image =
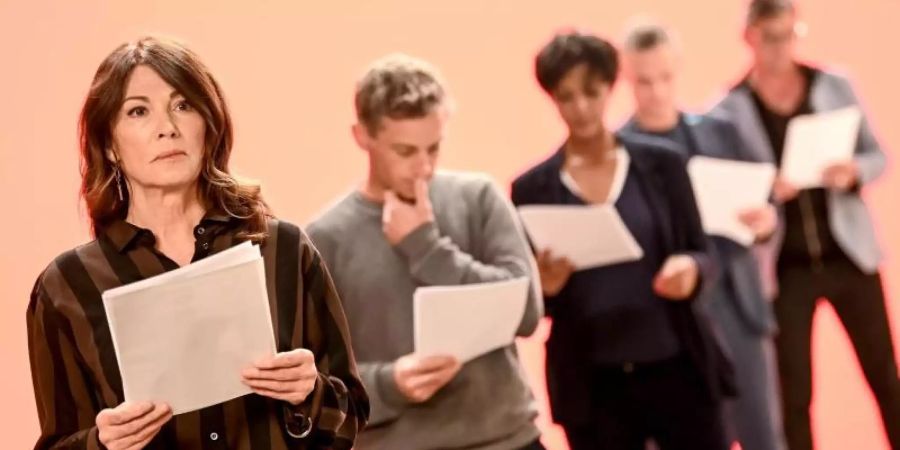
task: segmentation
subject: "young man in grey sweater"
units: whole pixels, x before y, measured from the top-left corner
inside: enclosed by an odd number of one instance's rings
[[[531,254],[509,202],[487,177],[472,174],[435,172],[448,114],[448,99],[439,76],[427,63],[404,55],[392,55],[375,62],[357,85],[355,102],[358,122],[353,128],[354,138],[370,159],[367,180],[309,225],[308,231],[331,272],[347,316],[360,373],[371,400],[370,424],[357,440],[356,449],[396,450],[457,449],[499,450],[542,449],[534,420],[538,412],[513,344],[462,364],[449,355],[413,355],[413,293],[418,286],[467,284],[504,280],[533,275]],[[538,289],[531,289],[517,335],[532,335],[543,313]]]

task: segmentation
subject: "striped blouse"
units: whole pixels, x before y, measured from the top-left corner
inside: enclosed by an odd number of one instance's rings
[[[267,450],[351,448],[358,432],[364,427],[369,411],[368,399],[359,378],[350,344],[347,322],[329,274],[317,251],[299,227],[272,218],[268,223],[268,236],[261,246],[265,267],[268,292],[278,352],[304,347],[314,353],[319,374],[313,393],[299,406],[253,394],[172,418],[146,448],[150,449],[205,449]],[[96,240],[60,255],[42,273],[34,286],[27,314],[30,361],[41,432],[34,449],[103,449],[94,420],[101,409],[115,407],[124,401],[122,382],[101,297],[103,291],[176,269],[179,265],[155,249],[155,238],[151,232],[120,220],[106,228]],[[238,236],[245,222],[215,213],[207,215],[195,229],[195,261],[240,243]]]

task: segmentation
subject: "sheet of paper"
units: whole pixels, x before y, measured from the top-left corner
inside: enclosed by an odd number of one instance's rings
[[[514,341],[516,332],[524,314],[529,288],[529,279],[525,277],[507,281],[455,286],[432,286],[418,288],[414,294],[414,327],[415,353],[423,355],[449,354],[457,357],[463,363],[496,349],[507,346]]]
[[[785,179],[800,189],[822,187],[822,174],[829,164],[848,160],[852,158],[859,131],[862,115],[858,107],[852,106],[837,110],[796,117],[790,121],[787,131],[781,168]]]
[[[576,205],[527,205],[519,208],[521,219],[532,242],[538,251],[548,249],[556,256],[565,256],[574,264],[577,270],[581,270],[619,263],[638,260],[643,257],[643,251],[625,225],[615,208],[610,205],[582,206]]]
[[[195,263],[200,266],[174,274],[176,270],[159,276],[163,281],[149,279],[138,288],[118,288],[104,292],[103,299],[121,374],[126,401],[159,401],[168,403],[176,414],[186,413],[251,393],[250,389],[241,383],[240,371],[257,359],[276,351],[267,293],[264,266],[258,247],[248,245],[241,249],[230,249]],[[247,261],[248,250],[256,255]]]
[[[767,204],[777,169],[772,164],[743,162],[698,156],[692,158],[687,165],[704,228],[707,234],[723,236],[745,246],[750,246],[755,238],[754,233],[739,220],[739,213],[750,208],[758,208]]]
[[[161,285],[183,279],[189,278],[260,258],[260,250],[249,242],[242,243],[222,251],[212,256],[168,272],[136,282],[121,286],[104,292],[104,296],[115,297],[147,288]]]

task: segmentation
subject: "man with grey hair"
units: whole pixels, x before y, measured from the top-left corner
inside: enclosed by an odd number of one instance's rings
[[[785,450],[778,393],[774,351],[772,341],[775,330],[774,315],[763,291],[758,266],[752,249],[723,237],[712,236],[722,276],[706,289],[704,305],[718,328],[735,366],[738,397],[726,403],[726,409],[734,426],[733,434],[743,450]],[[679,70],[679,53],[669,32],[659,24],[648,22],[631,27],[625,38],[623,56],[625,74],[631,85],[636,107],[635,113],[621,131],[671,141],[684,157],[702,156],[724,159],[757,162],[745,149],[733,125],[723,120],[684,112],[678,108],[676,83]],[[777,217],[773,206],[765,203],[745,211],[737,218],[754,231],[758,243],[767,240],[775,229]]]
[[[436,71],[425,62],[405,55],[392,55],[375,62],[357,85],[355,101],[357,116],[352,135],[369,158],[368,178],[358,187],[310,224],[307,230],[331,271],[350,325],[351,343],[358,360],[361,378],[371,398],[371,413],[368,428],[357,438],[356,449],[466,449],[493,450],[542,449],[534,421],[538,412],[513,344],[463,363],[448,355],[415,355],[413,337],[413,293],[418,286],[470,284],[533,276],[533,262],[529,248],[509,202],[487,176],[436,171],[447,119],[449,98]],[[516,335],[532,335],[543,313],[538,285],[532,288]]]
[[[860,126],[853,156],[832,164],[821,172],[821,188],[799,189],[779,176],[774,186],[774,196],[779,206],[780,224],[762,259],[768,269],[762,272],[774,297],[774,308],[779,328],[776,343],[787,439],[790,450],[811,450],[813,446],[809,411],[812,397],[812,369],[811,340],[813,319],[820,299],[826,299],[833,307],[852,343],[864,374],[878,404],[888,439],[893,449],[900,450],[900,385],[879,269],[881,254],[870,215],[860,192],[884,171],[886,159],[865,117]],[[780,165],[784,150],[788,124],[797,116],[836,110],[858,105],[858,100],[848,80],[832,71],[800,63],[795,52],[797,39],[802,29],[792,0],[752,0],[748,8],[744,39],[752,53],[753,63],[746,77],[729,91],[713,112],[734,122],[748,148],[758,158]]]

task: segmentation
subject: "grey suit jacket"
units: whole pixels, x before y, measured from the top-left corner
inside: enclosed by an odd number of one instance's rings
[[[858,189],[843,193],[831,189],[828,194],[829,222],[835,240],[848,257],[865,273],[876,273],[882,257],[871,218]],[[712,110],[710,114],[728,119],[736,125],[743,140],[751,151],[764,161],[774,162],[774,154],[755,105],[749,87],[741,83],[731,90]],[[839,75],[822,70],[815,77],[811,91],[810,101],[813,112],[828,111],[859,104],[848,80]],[[886,158],[873,134],[865,117],[860,128],[854,157],[860,168],[860,186],[871,182],[883,173],[886,163]],[[776,264],[784,236],[784,225],[782,220],[778,230],[768,245],[761,247],[758,255],[767,294],[774,296],[777,292]]]
[[[715,246],[717,261],[721,266],[721,275],[728,278],[733,289],[728,299],[716,299],[734,302],[739,315],[750,330],[760,335],[771,334],[776,330],[776,324],[772,308],[765,295],[757,262],[753,251],[725,238],[714,237],[712,241]],[[693,141],[697,154],[715,158],[753,162],[760,162],[761,158],[743,144],[734,126],[727,121],[719,118],[685,114],[684,118],[689,136]],[[624,133],[642,133],[635,120],[631,119],[620,130]],[[676,146],[685,158],[692,156],[689,149]]]

